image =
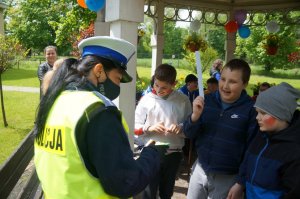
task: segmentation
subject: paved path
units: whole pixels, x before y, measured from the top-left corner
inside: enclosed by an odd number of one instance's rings
[[[3,90],[12,91],[27,92],[35,93],[39,93],[40,92],[40,88],[36,87],[27,87],[11,86],[7,86],[3,85]]]

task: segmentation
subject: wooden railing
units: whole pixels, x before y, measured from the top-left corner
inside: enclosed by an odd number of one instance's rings
[[[32,160],[34,152],[33,139],[33,132],[30,132],[28,136],[24,139],[20,145],[14,152],[11,156],[3,165],[0,169],[0,198],[3,199],[7,198],[20,199],[40,199],[43,195],[35,169],[33,165],[30,167],[29,166]],[[26,176],[22,177],[25,171],[26,169]]]

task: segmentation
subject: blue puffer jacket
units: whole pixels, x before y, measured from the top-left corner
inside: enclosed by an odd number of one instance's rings
[[[237,174],[245,152],[248,145],[254,137],[254,135],[258,128],[256,121],[256,112],[253,106],[253,102],[244,90],[239,99],[230,106],[225,109],[222,108],[222,104],[219,92],[216,92],[205,96],[205,106],[202,114],[198,121],[194,123],[191,122],[190,117],[184,124],[184,130],[185,134],[188,138],[195,139],[195,143],[199,161],[205,171],[209,172],[225,174]]]
[[[198,96],[199,96],[199,90],[197,90],[190,92],[187,87],[187,85],[186,85],[182,86],[182,87],[178,89],[178,91],[186,95],[186,97],[187,95],[189,99],[191,103],[192,103],[194,99]]]
[[[240,183],[246,185],[246,191],[247,199],[279,199],[283,198],[288,199],[296,199],[300,198],[300,115],[297,110],[290,126],[282,131],[272,134],[268,134],[260,132],[258,133],[246,153],[245,159],[241,167],[240,174]]]

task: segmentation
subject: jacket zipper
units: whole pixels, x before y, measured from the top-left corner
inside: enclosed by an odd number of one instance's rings
[[[256,160],[255,167],[253,174],[251,178],[251,184],[253,184],[254,177],[256,173],[257,168],[260,157],[261,159],[262,154],[266,149],[267,148],[269,143],[269,139],[266,137],[266,143],[262,150],[260,152]]]

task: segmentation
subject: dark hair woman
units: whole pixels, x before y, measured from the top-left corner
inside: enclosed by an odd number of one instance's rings
[[[126,65],[130,58],[135,52],[135,47],[127,41],[109,37],[92,37],[82,41],[78,46],[82,51],[82,60],[66,59],[54,75],[47,91],[41,100],[36,120],[35,155],[34,159],[38,176],[46,197],[51,198],[127,198],[135,195],[142,191],[157,172],[159,167],[159,151],[153,146],[144,148],[139,158],[135,161],[128,139],[128,127],[120,112],[111,100],[119,96],[121,82],[125,83],[132,80],[126,70]]]

